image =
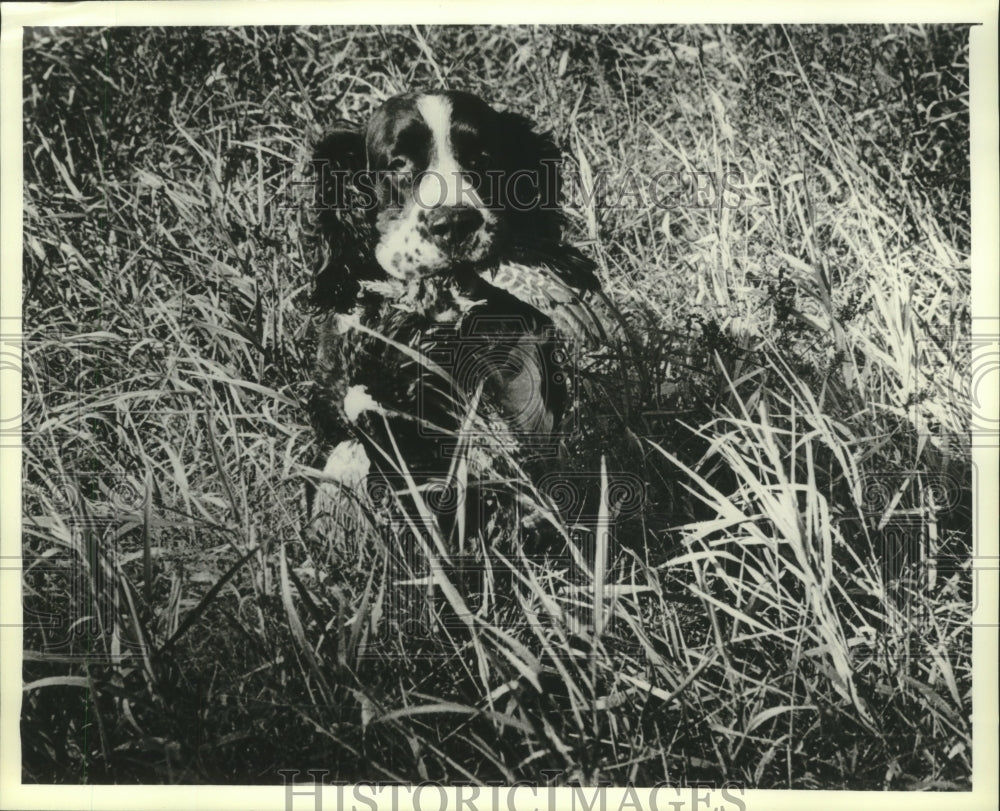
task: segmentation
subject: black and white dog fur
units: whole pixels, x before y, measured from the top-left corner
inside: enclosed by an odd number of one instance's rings
[[[339,482],[358,482],[373,466],[384,473],[398,468],[397,450],[410,470],[440,474],[448,470],[460,427],[468,427],[470,409],[489,425],[502,427],[521,449],[551,445],[561,431],[569,397],[567,362],[569,344],[603,340],[603,326],[590,304],[601,289],[592,263],[578,250],[562,241],[563,215],[559,207],[559,152],[550,136],[537,133],[527,119],[512,112],[498,112],[475,95],[456,91],[405,94],[385,101],[364,129],[341,123],[315,149],[317,227],[323,250],[312,299],[319,313],[317,373],[311,405],[321,456],[317,465]]]

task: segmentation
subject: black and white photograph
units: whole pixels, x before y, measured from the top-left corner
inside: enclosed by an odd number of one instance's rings
[[[814,801],[879,805],[930,791],[955,808],[991,808],[996,798],[996,504],[1000,355],[996,260],[996,7],[970,1],[919,14],[891,5],[880,21],[735,16],[669,17],[668,9],[549,18],[516,5],[502,23],[466,11],[441,21],[393,6],[283,18],[278,3],[198,3],[164,23],[164,3],[124,4],[85,20],[66,7],[5,3],[4,159],[2,363],[3,659],[2,807],[111,807],[112,792],[136,791],[133,807],[168,807],[181,787],[203,787],[202,808],[241,786],[265,808],[537,807],[775,809],[756,792],[821,791]],[[985,124],[974,113],[986,87]]]

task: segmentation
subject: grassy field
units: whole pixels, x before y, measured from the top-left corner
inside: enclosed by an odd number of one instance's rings
[[[335,780],[724,784],[769,788],[965,789],[971,780],[969,274],[968,29],[956,27],[697,27],[532,28],[35,29],[26,36],[24,62],[24,421],[25,687],[22,724],[24,782],[281,783],[279,769],[325,768]],[[567,498],[642,480],[609,538],[588,536],[601,513],[559,526],[562,541],[540,558],[513,531],[478,546],[484,577],[440,576],[436,591],[411,581],[440,562],[431,551],[402,582],[383,515],[345,511],[308,526],[302,494],[312,439],[305,407],[314,347],[307,304],[313,259],[306,167],[310,146],[340,117],[364,122],[380,99],[407,89],[462,87],[533,118],[565,147],[570,240],[597,261],[605,289],[629,325],[628,339],[577,358],[577,421],[561,485]],[[472,616],[456,626],[437,621],[440,605],[467,606]],[[402,620],[428,617],[422,632]]]

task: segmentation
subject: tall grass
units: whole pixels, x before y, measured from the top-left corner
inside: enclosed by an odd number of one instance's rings
[[[970,584],[968,78],[967,30],[953,27],[495,27],[32,30],[25,43],[24,532],[26,618],[22,739],[26,782],[278,782],[280,768],[334,768],[337,780],[739,783],[748,787],[962,789],[971,781]],[[310,520],[302,500],[312,445],[305,406],[314,345],[305,301],[312,265],[305,165],[309,144],[338,118],[365,119],[380,98],[412,87],[464,87],[535,118],[567,147],[569,238],[597,260],[605,290],[629,326],[619,343],[575,358],[577,430],[555,476],[528,477],[512,458],[492,486],[500,508],[456,546],[430,510],[395,513],[371,487],[340,488]],[[678,202],[651,200],[647,179],[668,171]],[[423,491],[400,459],[400,484],[417,506],[440,496]],[[468,468],[458,465],[451,485],[464,492]]]

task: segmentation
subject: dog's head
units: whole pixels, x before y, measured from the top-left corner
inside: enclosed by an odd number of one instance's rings
[[[389,99],[375,113],[365,129],[341,125],[318,145],[313,163],[318,175],[319,221],[331,254],[317,281],[317,299],[334,307],[348,299],[358,280],[386,275],[404,281],[469,269],[480,270],[526,250],[559,242],[560,234],[558,151],[549,137],[535,133],[530,122],[518,114],[496,111],[477,96],[464,92],[450,91],[424,94],[407,94]]]

